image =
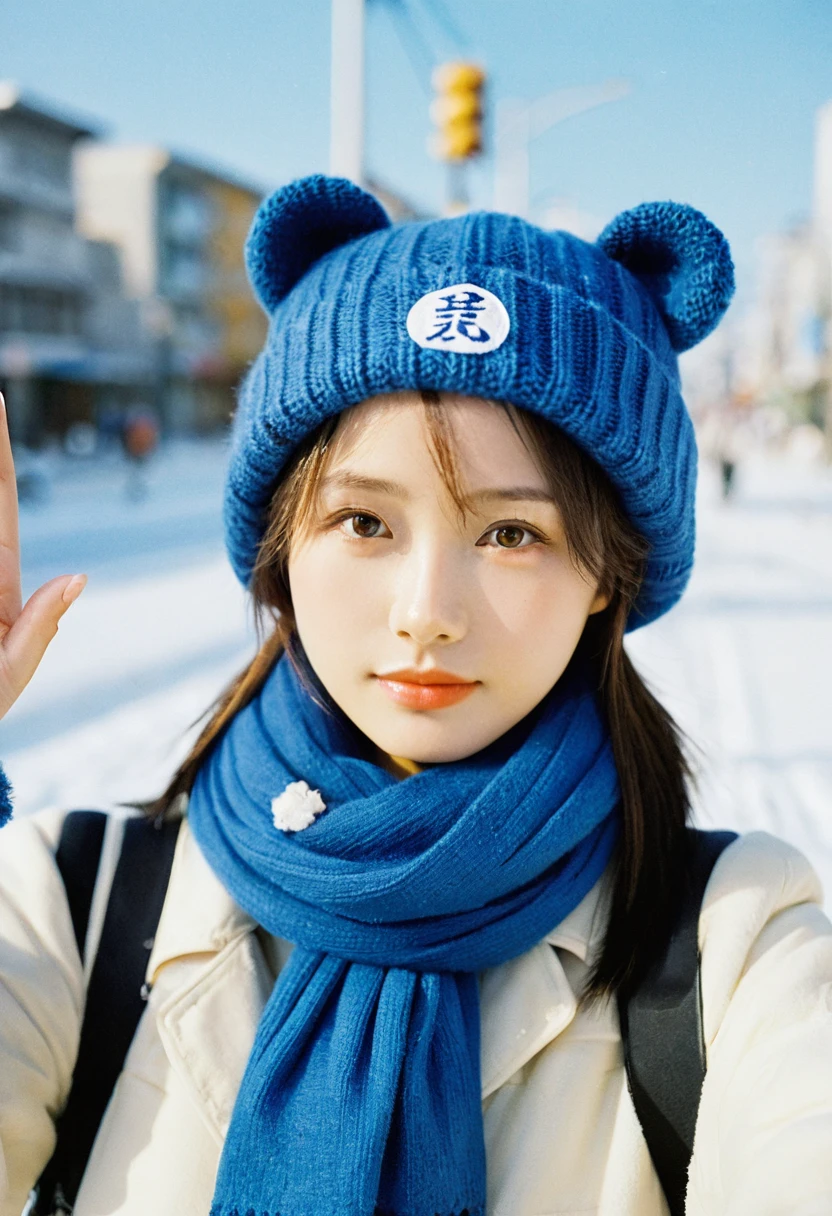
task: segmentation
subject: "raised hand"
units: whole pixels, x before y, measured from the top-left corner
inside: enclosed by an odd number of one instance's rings
[[[5,403],[0,393],[0,719],[4,716],[32,677],[49,643],[57,633],[59,620],[86,585],[86,575],[62,575],[50,580],[33,593],[23,607],[22,602],[19,551],[18,510],[15,474],[8,430]]]

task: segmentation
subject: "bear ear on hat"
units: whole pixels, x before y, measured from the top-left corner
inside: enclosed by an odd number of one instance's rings
[[[251,284],[265,310],[270,313],[312,265],[326,253],[354,239],[389,226],[390,219],[376,198],[348,180],[318,174],[297,180],[278,190],[264,200],[255,215],[245,246],[246,266]]]
[[[647,288],[664,320],[674,351],[681,352],[695,345],[714,329],[730,303],[734,290],[734,269],[727,239],[702,213],[690,206],[669,202],[644,203],[615,217],[595,242],[612,259],[623,265]]]

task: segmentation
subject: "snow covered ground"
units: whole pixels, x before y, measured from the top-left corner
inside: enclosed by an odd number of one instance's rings
[[[664,618],[632,636],[629,647],[633,660],[694,743],[701,781],[695,816],[702,826],[730,827],[742,831],[761,828],[788,839],[810,857],[824,881],[828,909],[832,909],[832,470],[759,458],[740,470],[737,498],[727,505],[719,501],[714,473],[705,465],[701,475],[697,554],[694,576],[682,602]]]
[[[224,558],[220,533],[220,500],[226,449],[220,441],[191,442],[165,448],[149,473],[150,492],[142,502],[125,495],[126,472],[116,455],[91,463],[60,464],[50,503],[24,508],[21,524],[26,589],[54,574],[85,569],[91,583],[70,612],[29,690],[0,726],[0,752],[15,787],[18,815],[49,804],[98,806],[157,794],[194,735],[194,722],[253,651],[254,636],[243,596]],[[712,470],[702,468],[697,564],[689,592],[668,617],[633,635],[628,645],[635,661],[697,747],[701,775],[696,817],[704,825],[768,829],[796,843],[816,864],[832,905],[832,471],[759,457],[740,470],[736,500],[721,504]]]
[[[47,805],[100,806],[159,794],[195,733],[192,725],[252,654],[255,643],[244,596],[227,563],[221,539],[221,492],[227,450],[221,441],[176,443],[163,450],[148,471],[148,495],[136,502],[126,494],[127,477],[120,457],[60,465],[49,503],[22,508],[20,525],[25,595],[51,575],[79,570],[89,573],[89,585],[64,620],[33,682],[0,725],[0,754],[14,787],[18,815]]]

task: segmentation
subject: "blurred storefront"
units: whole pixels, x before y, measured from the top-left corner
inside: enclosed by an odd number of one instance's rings
[[[11,432],[15,442],[36,446],[51,438],[62,439],[74,423],[96,427],[100,413],[132,403],[148,392],[152,379],[152,350],[143,338],[138,309],[123,297],[117,252],[106,244],[85,240],[76,232],[71,156],[76,143],[95,134],[91,128],[24,94],[10,84],[0,84],[0,385],[7,399]]]
[[[206,433],[225,427],[233,413],[236,386],[263,344],[267,322],[248,284],[243,257],[245,238],[264,191],[223,171],[153,145],[122,145],[105,141],[95,126],[0,83],[0,389],[6,393],[14,442],[34,447],[57,441],[69,447],[85,432],[91,449],[102,435],[120,436],[126,418],[138,409],[154,411],[165,433]],[[391,189],[375,181],[370,185],[395,221],[424,218],[414,206]]]
[[[115,145],[90,141],[76,147],[75,166],[79,229],[85,237],[112,242],[119,248],[126,291],[138,303],[154,349],[154,402],[166,432],[207,432],[226,424],[234,408],[234,389],[265,337],[265,319],[248,286],[243,261],[243,242],[263,192],[224,173],[155,147]]]

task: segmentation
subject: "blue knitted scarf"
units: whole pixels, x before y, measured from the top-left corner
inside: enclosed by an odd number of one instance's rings
[[[562,920],[594,885],[610,858],[617,834],[619,790],[609,738],[588,684],[569,673],[520,724],[472,757],[426,769],[401,781],[365,757],[356,730],[344,715],[319,704],[284,653],[256,699],[238,714],[197,775],[188,810],[192,829],[211,866],[238,903],[270,932],[296,943],[260,1021],[220,1161],[211,1216],[478,1216],[485,1211],[485,1149],[481,1106],[478,972],[524,953]],[[271,801],[298,780],[318,791],[326,809],[301,831],[280,830],[273,823]]]

